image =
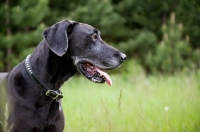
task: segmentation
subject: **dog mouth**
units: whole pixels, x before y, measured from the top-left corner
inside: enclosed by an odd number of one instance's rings
[[[85,63],[79,63],[77,66],[80,72],[87,78],[91,81],[97,83],[102,83],[106,82],[108,85],[112,86],[112,82],[111,78],[108,74],[98,67],[88,62],[83,62]]]

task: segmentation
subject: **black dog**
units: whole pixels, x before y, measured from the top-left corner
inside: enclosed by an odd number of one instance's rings
[[[7,129],[11,132],[62,132],[64,128],[64,117],[60,101],[62,94],[59,89],[64,82],[78,71],[87,78],[92,81],[98,83],[102,83],[106,82],[110,85],[112,85],[112,81],[108,74],[102,70],[116,69],[126,59],[126,55],[105,43],[100,37],[100,32],[92,26],[86,24],[63,20],[63,21],[57,23],[46,29],[43,33],[44,39],[28,57],[14,68],[3,80],[2,83],[4,83],[1,88],[6,90],[5,98],[8,100],[6,105],[5,101],[1,101],[1,114],[0,118],[2,123],[4,119],[8,121]],[[5,117],[3,112],[7,107],[9,112],[7,119]],[[2,131],[5,126],[1,126]]]

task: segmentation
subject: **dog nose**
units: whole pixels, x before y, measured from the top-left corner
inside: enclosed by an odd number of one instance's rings
[[[126,55],[124,53],[120,53],[122,62],[126,60]]]

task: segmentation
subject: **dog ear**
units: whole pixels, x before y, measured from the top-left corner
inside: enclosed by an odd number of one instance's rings
[[[72,32],[76,23],[75,22],[71,22],[63,20],[63,21],[57,23],[48,28],[43,32],[43,36],[48,46],[51,50],[53,52],[57,55],[59,56],[63,56],[67,51],[68,47],[68,37]]]

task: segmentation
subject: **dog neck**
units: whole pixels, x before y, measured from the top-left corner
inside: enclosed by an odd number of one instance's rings
[[[58,90],[63,83],[72,76],[76,73],[76,71],[73,66],[73,64],[71,58],[67,57],[67,54],[61,57],[57,56],[56,54],[52,52],[44,41],[42,41],[36,48],[32,54],[30,58],[30,63],[32,67],[34,73],[38,78],[41,81],[50,89],[54,90]]]

